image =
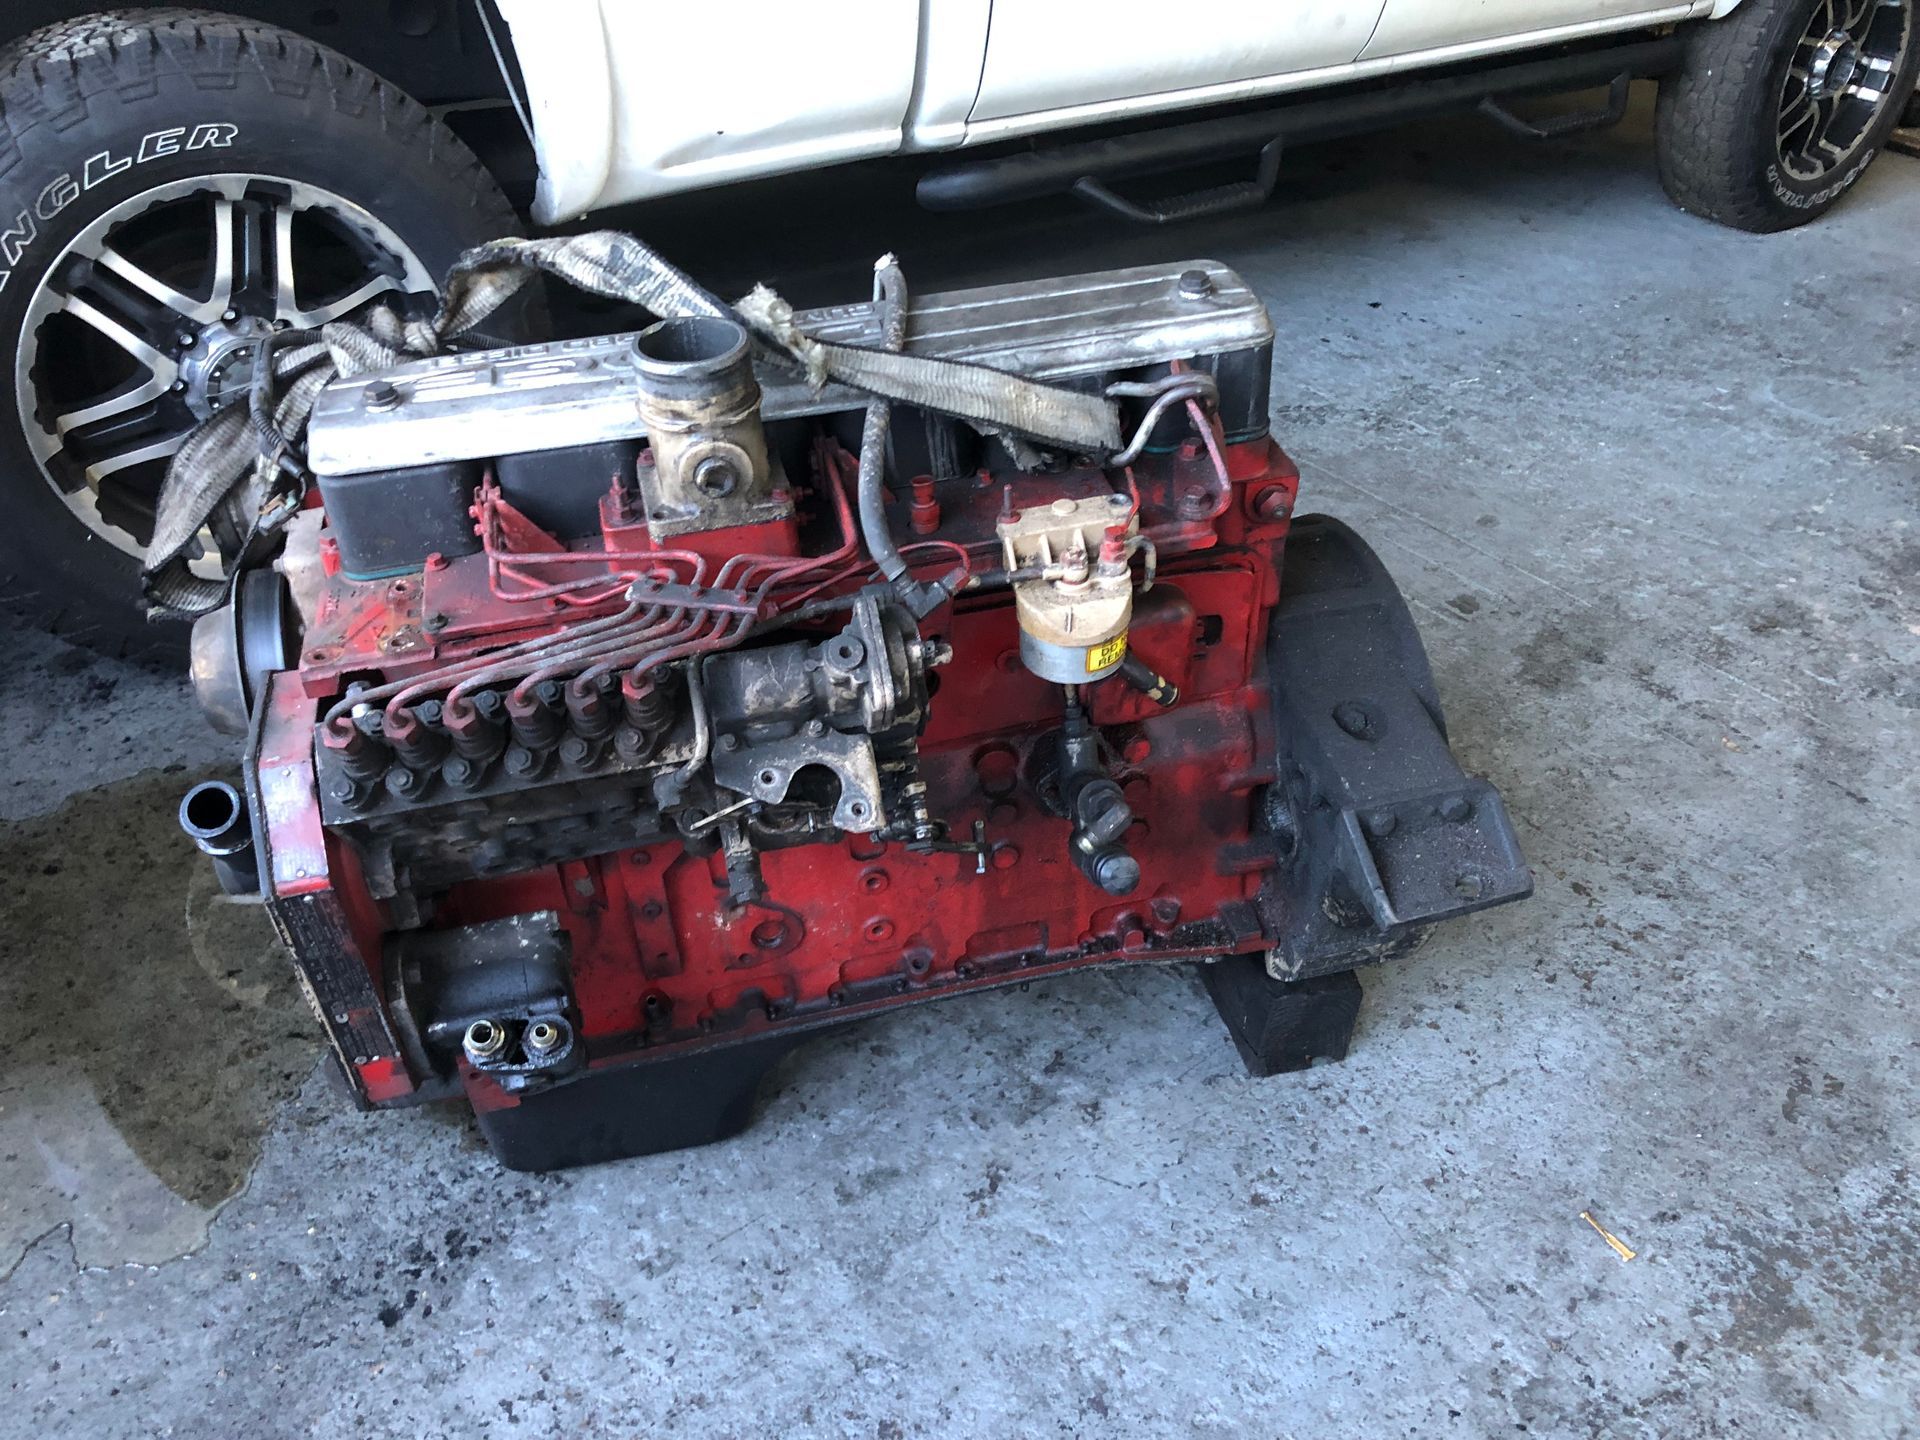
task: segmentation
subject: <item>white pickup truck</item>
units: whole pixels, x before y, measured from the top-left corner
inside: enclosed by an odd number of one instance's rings
[[[1697,31],[1712,55],[1682,79],[1661,123],[1663,160],[1680,202],[1747,229],[1768,229],[1810,217],[1844,187],[1913,50],[1908,0],[1824,0],[1819,5],[1720,0],[1651,4],[1646,0],[1219,0],[1186,14],[1160,0],[922,0],[838,0],[832,5],[665,6],[622,0],[499,0],[525,83],[542,174],[534,219],[549,224],[618,203],[751,177],[894,153],[943,152],[1097,126],[1127,125],[1144,140],[1173,113],[1242,106],[1233,134],[1247,154],[1262,148],[1261,116],[1245,117],[1250,102],[1374,81],[1362,119],[1378,123],[1415,111],[1409,79],[1440,88],[1440,104],[1530,89],[1567,89],[1639,70],[1687,70],[1682,47],[1618,52],[1617,37],[1741,15],[1737,23]],[[1762,99],[1733,91],[1749,85],[1768,92],[1756,109],[1770,154],[1748,176],[1730,146],[1742,135],[1705,133],[1718,112]],[[1517,51],[1544,61],[1537,78],[1511,76]],[[1195,136],[1194,157],[1234,148]],[[1007,174],[1008,199],[1034,193]],[[1065,169],[1043,149],[1050,174]]]
[[[9,0],[0,16],[0,334],[16,348],[15,381],[0,401],[0,609],[98,646],[132,653],[180,644],[138,616],[136,575],[166,464],[198,421],[243,397],[259,337],[280,327],[312,328],[383,298],[425,303],[459,251],[524,223],[455,127],[478,107],[515,108],[539,167],[530,219],[543,226],[652,196],[889,154],[926,154],[918,195],[930,208],[959,209],[1069,192],[1127,219],[1156,223],[1262,204],[1276,187],[1287,144],[1462,109],[1539,138],[1618,118],[1633,78],[1659,79],[1658,160],[1667,191],[1686,209],[1751,231],[1777,230],[1820,215],[1855,182],[1896,123],[1920,67],[1913,0],[1223,0],[1183,9],[1160,0],[708,0],[344,0],[326,7],[240,0],[217,12],[173,8],[74,15],[71,0]],[[1529,121],[1530,97],[1606,88],[1591,109]],[[216,577],[242,536],[208,530],[196,570]],[[1245,178],[1181,192],[1179,171],[1244,164]]]

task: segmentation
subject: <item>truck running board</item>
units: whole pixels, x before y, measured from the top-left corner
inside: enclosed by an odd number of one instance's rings
[[[1330,139],[1404,122],[1481,108],[1509,128],[1539,139],[1617,120],[1631,79],[1663,75],[1679,65],[1683,41],[1671,35],[1547,56],[1491,69],[1478,69],[1388,86],[1375,85],[1277,107],[1235,112],[1178,125],[1078,141],[937,168],[920,178],[915,192],[921,205],[936,212],[973,209],[1071,193],[1131,220],[1156,224],[1243,209],[1265,202],[1275,185],[1282,145]],[[1128,200],[1111,190],[1114,179],[1166,173],[1257,153],[1260,157],[1257,178],[1148,204]],[[1500,101],[1519,97],[1561,93],[1601,84],[1612,86],[1606,110],[1531,124],[1512,114]]]
[[[1090,175],[1081,177],[1072,187],[1072,194],[1123,217],[1141,223],[1162,224],[1257,208],[1271,198],[1278,182],[1283,143],[1278,137],[1261,148],[1255,178],[1168,197],[1155,204],[1142,205],[1117,194],[1102,181]]]
[[[1477,108],[1479,113],[1520,138],[1544,141],[1613,126],[1625,117],[1633,74],[1624,71],[1610,81],[1606,103],[1601,108],[1531,120],[1520,116],[1499,100],[1490,96],[1482,99]]]

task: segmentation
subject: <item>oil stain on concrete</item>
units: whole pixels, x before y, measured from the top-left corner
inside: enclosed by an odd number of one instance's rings
[[[34,1238],[65,1224],[80,1264],[159,1263],[197,1246],[216,1207],[242,1187],[273,1112],[314,1066],[315,1032],[264,912],[220,895],[205,862],[177,830],[173,810],[195,774],[154,772],[79,794],[51,813],[0,827],[0,997],[8,1032],[0,1064],[0,1274]]]

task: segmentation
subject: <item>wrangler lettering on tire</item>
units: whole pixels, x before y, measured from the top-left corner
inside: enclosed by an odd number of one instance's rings
[[[236,124],[221,122],[194,126],[191,131],[181,125],[143,135],[130,154],[117,154],[109,148],[87,158],[76,175],[64,172],[42,187],[31,206],[21,207],[10,228],[0,229],[0,290],[4,290],[29,245],[38,237],[40,225],[53,222],[69,205],[100,184],[138,165],[169,155],[232,146],[240,130]]]

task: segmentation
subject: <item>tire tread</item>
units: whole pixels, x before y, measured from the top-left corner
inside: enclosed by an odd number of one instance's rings
[[[1777,232],[1814,220],[1839,199],[1845,188],[1821,203],[1794,210],[1774,198],[1753,152],[1762,139],[1755,126],[1772,124],[1774,100],[1759,93],[1769,83],[1783,33],[1798,37],[1800,0],[1750,0],[1725,18],[1698,23],[1689,35],[1683,67],[1661,80],[1657,108],[1656,144],[1661,182],[1672,200],[1683,210],[1753,234]],[[1905,70],[1910,78],[1915,60],[1911,53]]]

